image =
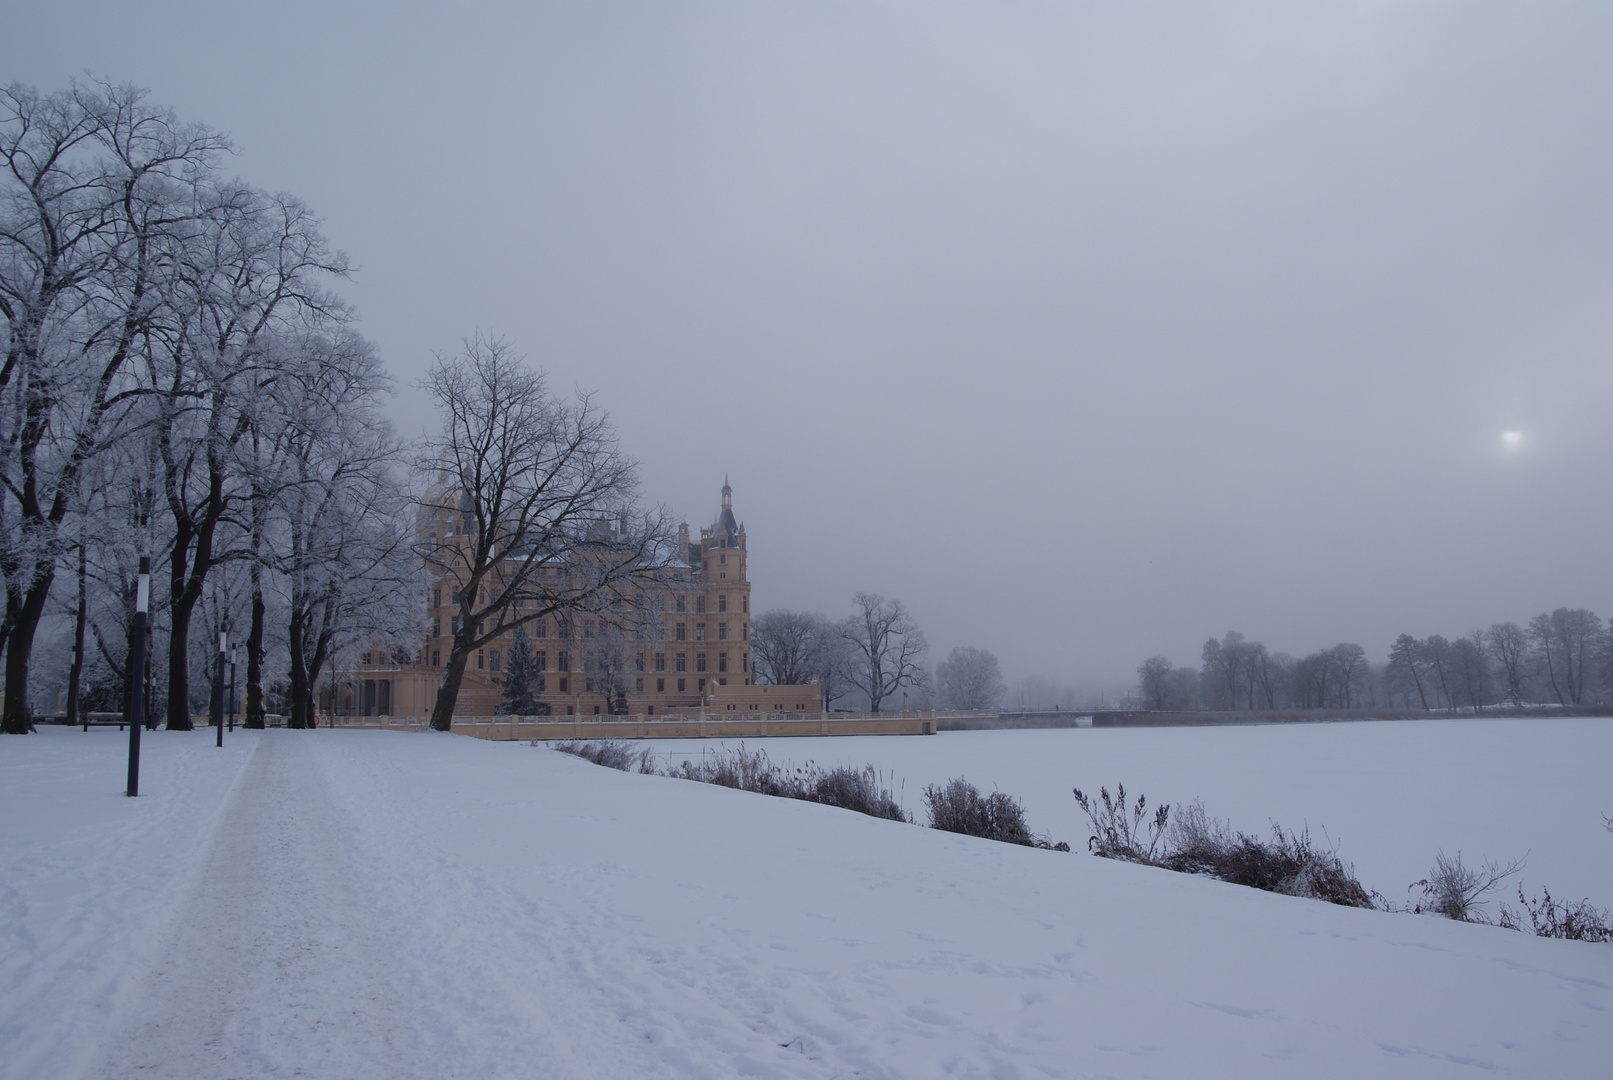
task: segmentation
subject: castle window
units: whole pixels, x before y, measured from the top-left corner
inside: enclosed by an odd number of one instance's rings
[[[543,638],[547,636],[546,629],[546,619],[540,618],[534,621],[534,632],[533,636],[539,638]]]
[[[564,671],[569,671],[569,657],[567,651],[560,651],[557,655],[557,670]]]
[[[748,640],[748,623],[742,623],[742,640]]]
[[[675,640],[682,641],[686,639],[686,624],[682,622],[675,623]]]
[[[495,671],[500,670],[500,651],[496,649],[490,651],[489,661],[490,665],[490,670]]]
[[[451,588],[451,604],[458,605],[460,602],[461,589],[456,586]]]
[[[547,668],[547,659],[545,651],[538,651],[533,654],[533,659],[534,669],[539,672],[544,672]]]
[[[431,654],[433,666],[440,666],[440,651],[434,649]]]
[[[721,596],[717,597],[717,611],[728,611],[728,594],[724,592]]]
[[[696,625],[696,633],[695,640],[700,641],[706,640],[706,623],[701,623]]]
[[[640,671],[645,671],[645,660],[643,652],[637,652],[635,655],[635,670]]]
[[[748,597],[744,597],[746,598],[742,598],[742,613],[748,613]]]
[[[707,669],[707,654],[703,652],[696,655],[696,672],[705,672]]]
[[[666,654],[663,652],[656,652],[654,655],[654,671],[661,672],[666,670]]]
[[[478,670],[484,669],[485,665],[485,659],[484,650],[478,650],[477,655],[477,666]]]
[[[431,638],[440,638],[440,617],[434,617],[432,623]]]
[[[741,658],[742,664],[742,671],[748,671],[748,653],[744,653]]]
[[[372,662],[372,654],[369,652],[364,652],[361,657],[361,665],[370,665]]]
[[[696,613],[705,613],[706,609],[706,599],[704,595],[701,595],[696,598]]]
[[[686,654],[682,652],[675,653],[675,670],[679,672],[683,672],[687,670],[686,663]]]
[[[722,554],[720,557],[720,563],[724,565],[726,564],[726,555]],[[723,546],[727,547],[726,540]]]
[[[664,692],[665,688],[665,678],[656,678],[656,692]]]
[[[704,692],[706,688],[706,680],[701,678],[698,682],[698,688],[699,692]]]
[[[585,690],[589,692],[594,691],[594,681],[591,677],[585,680]],[[596,712],[598,711],[596,706]]]
[[[583,638],[592,638],[594,635],[594,624],[593,620],[585,620],[583,624]]]
[[[686,680],[680,677],[677,681],[677,690],[681,693],[686,691]]]
[[[725,651],[718,654],[718,671],[724,673],[728,671],[728,655]]]
[[[441,586],[437,587],[434,587],[432,591],[432,607],[441,607]]]
[[[718,640],[727,640],[728,636],[728,625],[725,621],[718,624]]]
[[[682,612],[686,611],[686,598],[680,594],[675,599],[675,610],[678,612]]]
[[[564,693],[568,692],[568,678],[564,677],[558,678],[558,689],[560,693]],[[568,714],[570,714],[572,710],[570,706],[568,706]]]

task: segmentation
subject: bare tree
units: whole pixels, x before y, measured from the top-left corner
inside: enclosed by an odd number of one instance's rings
[[[1485,640],[1491,656],[1499,666],[1505,685],[1506,700],[1517,703],[1523,701],[1529,643],[1528,634],[1515,622],[1507,621],[1493,624],[1486,633]]]
[[[1548,614],[1542,613],[1531,620],[1529,630],[1537,662],[1543,666],[1554,695],[1561,705],[1579,705],[1584,699],[1587,667],[1594,663],[1603,632],[1601,620],[1590,610],[1559,608]]]
[[[1355,694],[1361,687],[1367,675],[1367,661],[1364,648],[1358,644],[1341,643],[1328,650],[1328,659],[1333,672],[1337,696],[1336,705],[1344,709],[1349,709],[1355,706]]]
[[[663,509],[635,514],[636,467],[620,453],[608,419],[586,394],[569,404],[548,393],[544,377],[515,356],[506,340],[476,335],[453,357],[438,356],[423,385],[442,413],[442,429],[426,443],[421,467],[435,479],[421,501],[421,551],[431,572],[457,589],[459,613],[454,617],[452,643],[430,722],[434,729],[447,731],[470,655],[518,626],[564,613],[604,609],[618,597],[637,609],[646,606],[645,589],[662,580],[675,555],[669,519]]]
[[[1142,695],[1152,709],[1160,710],[1165,708],[1170,695],[1171,679],[1174,669],[1174,665],[1170,658],[1162,655],[1157,655],[1148,658],[1138,667],[1137,671]]]
[[[1387,675],[1391,688],[1408,696],[1413,688],[1424,711],[1430,710],[1423,679],[1426,664],[1423,643],[1407,634],[1400,634],[1390,648]]]
[[[752,663],[759,681],[780,685],[804,684],[819,674],[816,653],[822,637],[823,616],[812,613],[775,609],[756,615],[750,627]]]
[[[899,601],[860,591],[853,598],[854,614],[841,624],[843,638],[848,644],[852,662],[846,674],[847,680],[868,697],[871,711],[878,713],[885,699],[896,693],[904,686],[916,685],[925,677],[921,660],[927,649],[925,638]]]
[[[998,659],[988,651],[972,647],[960,647],[953,649],[937,667],[936,678],[939,685],[941,707],[950,709],[983,710],[997,708],[1006,693]]]

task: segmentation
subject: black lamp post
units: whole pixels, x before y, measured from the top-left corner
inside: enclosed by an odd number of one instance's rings
[[[229,700],[228,704],[229,730],[233,733],[237,704],[236,681],[236,667],[235,650],[230,651],[228,688]]]
[[[132,699],[130,706],[130,735],[126,797],[138,796],[139,761],[141,730],[144,725],[145,680],[144,675],[147,614],[150,588],[150,558],[143,555],[139,561],[133,646],[131,651]]]

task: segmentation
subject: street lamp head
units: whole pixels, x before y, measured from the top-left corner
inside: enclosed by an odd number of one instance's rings
[[[137,579],[136,602],[135,609],[137,613],[144,614],[148,612],[149,608],[150,580],[150,556],[141,556],[139,562],[139,571]]]

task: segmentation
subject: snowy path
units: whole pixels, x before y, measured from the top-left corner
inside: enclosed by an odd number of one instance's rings
[[[413,1044],[407,1010],[386,975],[387,963],[369,931],[369,913],[340,849],[337,820],[310,767],[307,741],[270,735],[262,738],[225,812],[228,824],[217,836],[187,908],[190,912],[165,949],[124,1032],[110,1040],[111,1053],[97,1074],[159,1078],[252,1077],[293,1074],[338,1077],[400,1077],[412,1074]]]

